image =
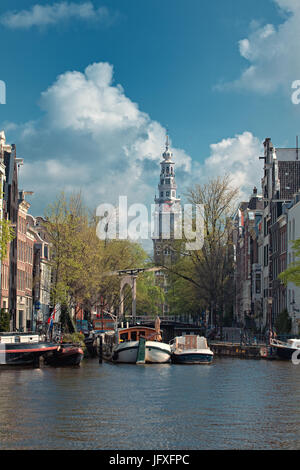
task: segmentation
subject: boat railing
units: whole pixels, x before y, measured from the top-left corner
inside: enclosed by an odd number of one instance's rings
[[[277,339],[271,339],[270,341],[270,345],[273,346],[286,346],[286,343]]]

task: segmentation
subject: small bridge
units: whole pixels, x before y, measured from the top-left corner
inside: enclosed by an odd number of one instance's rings
[[[164,316],[159,316],[161,323],[161,328],[163,332],[163,341],[168,342],[177,336],[181,336],[184,334],[204,335],[204,329],[199,323],[192,321],[183,321],[183,318],[179,316]],[[136,318],[136,323],[147,326],[153,326],[156,319],[151,316],[140,316]]]

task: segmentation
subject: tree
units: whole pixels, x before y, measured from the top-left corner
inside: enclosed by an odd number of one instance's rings
[[[297,259],[295,262],[290,264],[289,267],[278,276],[280,280],[282,280],[286,285],[289,281],[297,286],[300,286],[300,239],[298,239],[293,242],[293,248],[295,256]]]
[[[174,275],[180,277],[183,281],[177,281],[176,292],[178,297],[186,298],[186,293],[189,289],[188,303],[181,306],[186,310],[187,306],[192,310],[200,310],[205,307],[210,308],[212,322],[216,325],[217,319],[222,326],[222,319],[225,312],[230,309],[233,302],[234,291],[233,278],[233,261],[232,220],[236,207],[238,189],[232,187],[229,176],[214,178],[204,185],[197,185],[188,192],[187,197],[188,202],[193,205],[200,204],[203,208],[204,241],[201,249],[187,252],[184,251],[184,245],[180,243],[181,251],[178,263],[172,267],[164,266]],[[189,259],[183,261],[182,257]],[[192,285],[187,289],[188,283]]]
[[[292,321],[289,315],[287,310],[285,309],[278,315],[275,321],[275,326],[274,324],[277,333],[280,334],[289,334],[291,330],[292,326]]]
[[[62,192],[53,204],[48,207],[45,216],[45,227],[51,247],[52,254],[51,258],[52,276],[51,297],[53,306],[58,302],[62,307],[62,317],[66,326],[71,324],[68,319],[71,308],[80,309],[89,312],[93,306],[100,304],[100,299],[105,310],[118,310],[120,301],[120,277],[111,273],[121,270],[147,266],[147,255],[140,245],[129,240],[100,240],[96,233],[97,221],[94,215],[91,215],[83,203],[80,193],[74,194],[68,198]]]
[[[3,218],[0,222],[0,235],[1,233],[0,240],[0,260],[2,260],[6,258],[9,244],[14,238],[15,236],[15,232],[12,226],[10,221]]]
[[[5,309],[1,309],[0,312],[0,332],[6,332],[10,331],[10,314]]]
[[[159,286],[155,284],[155,276],[153,272],[145,272],[138,277],[137,282],[137,314],[142,315],[146,314],[146,315],[154,317],[159,314],[161,310],[161,306],[164,302],[165,296],[163,289]]]
[[[169,272],[168,279],[169,286],[166,298],[171,311],[173,315],[190,314],[196,317],[206,309],[206,303],[201,296],[199,286],[190,281],[189,277],[194,278],[196,274],[193,262],[190,256],[182,256],[174,267],[177,273]],[[180,275],[176,274],[180,272]]]

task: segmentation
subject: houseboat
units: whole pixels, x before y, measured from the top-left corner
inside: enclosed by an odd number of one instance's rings
[[[172,363],[181,364],[211,364],[213,359],[213,352],[208,348],[206,337],[201,337],[197,335],[187,335],[176,337],[171,343],[171,359]]]
[[[166,363],[170,361],[171,353],[171,348],[169,344],[163,343],[160,333],[156,328],[145,327],[141,326],[131,326],[133,327],[119,328],[113,331],[108,331],[103,334],[103,349],[102,354],[104,359],[119,363],[132,363],[136,364],[153,363]]]
[[[41,340],[38,334],[20,333],[0,333],[0,367],[5,366],[31,366],[38,367],[40,357],[49,352],[57,350],[58,345],[53,343],[48,343]]]
[[[59,344],[56,350],[48,352],[43,356],[44,363],[50,366],[56,367],[71,366],[79,366],[84,356],[84,351],[80,346],[72,344]]]
[[[277,340],[278,339],[272,338],[271,337],[270,343],[271,347],[275,350],[278,357],[282,359],[286,359],[291,360],[294,353],[298,351],[298,357],[296,357],[296,359],[300,359],[300,339],[290,339],[285,342]]]

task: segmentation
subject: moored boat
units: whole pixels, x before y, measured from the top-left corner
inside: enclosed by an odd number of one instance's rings
[[[171,359],[172,363],[181,364],[211,364],[213,359],[213,352],[209,348],[205,337],[201,337],[197,335],[187,335],[176,337],[171,343]]]
[[[60,344],[55,351],[50,352],[44,356],[44,363],[51,366],[55,367],[72,366],[79,366],[84,356],[84,353],[81,347],[76,345],[70,344]]]
[[[139,326],[134,326],[126,328],[120,328],[113,331],[109,331],[103,334],[103,358],[118,363],[166,363],[170,361],[171,351],[170,345],[162,342],[161,339],[160,333],[154,328]]]
[[[31,366],[38,367],[40,357],[46,354],[57,350],[58,345],[54,343],[50,343],[40,340],[39,334],[17,333],[1,333],[0,338],[0,366]]]
[[[294,353],[297,352],[299,353],[298,356],[300,357],[300,339],[290,339],[285,342],[278,340],[274,338],[271,338],[270,343],[271,347],[275,350],[278,357],[282,359],[284,359],[291,360]]]

